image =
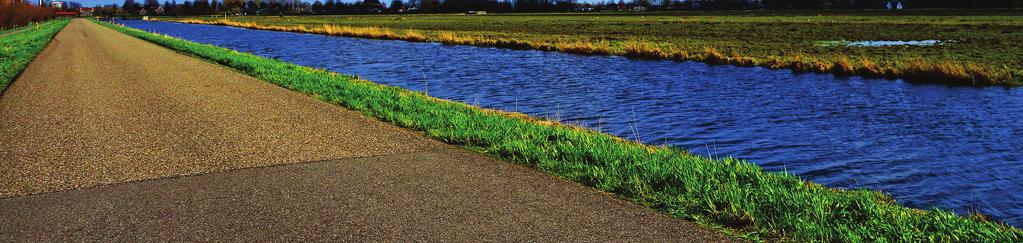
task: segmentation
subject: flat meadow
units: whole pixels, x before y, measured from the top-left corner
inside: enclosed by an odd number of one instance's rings
[[[1005,10],[921,10],[900,12],[878,11],[742,11],[617,12],[550,14],[499,14],[479,15],[445,14],[297,16],[254,16],[161,18],[162,20],[224,25],[251,28],[369,38],[443,42],[449,44],[488,46],[568,52],[577,54],[618,55],[640,58],[667,59],[786,69],[802,72],[828,72],[840,75],[859,75],[871,77],[903,78],[907,81],[982,86],[991,85],[1016,86],[1023,83],[1023,11]],[[933,45],[859,46],[842,44],[856,41],[938,41]]]

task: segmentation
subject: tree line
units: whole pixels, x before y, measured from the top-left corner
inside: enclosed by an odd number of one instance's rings
[[[971,0],[967,1],[963,0],[763,0],[763,7],[769,9],[880,9],[887,8],[888,3],[896,4],[900,3],[909,8],[1004,8],[1023,7],[1023,1],[1017,0]]]
[[[34,6],[24,2],[18,1],[4,1],[0,3],[0,29],[8,29],[27,25],[27,23],[44,21],[55,17],[55,9],[51,8]]]
[[[305,14],[314,15],[380,13],[451,12],[478,11],[503,12],[559,12],[582,11],[633,10],[688,10],[795,9],[879,9],[886,8],[889,3],[902,3],[907,9],[918,8],[1010,8],[1023,7],[1023,0],[973,0],[969,1],[955,0],[627,0],[608,0],[592,3],[582,3],[575,0],[392,0],[386,5],[378,0],[362,0],[353,2],[333,0],[318,0],[311,2],[296,0],[186,0],[180,3],[175,0],[168,0],[161,3],[157,0],[126,0],[120,5],[115,4],[97,7],[97,12],[102,15],[218,15],[222,14],[255,15],[296,15]]]

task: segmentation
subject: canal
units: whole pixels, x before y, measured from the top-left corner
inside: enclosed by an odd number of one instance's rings
[[[253,30],[230,27],[142,21],[120,21],[127,26],[303,65],[356,75],[375,82],[425,92],[436,97],[563,121],[656,145],[668,144],[712,157],[730,156],[747,160],[773,171],[786,171],[828,186],[847,188],[866,188],[888,192],[901,204],[920,208],[941,207],[962,214],[979,211],[1019,227],[1023,221],[1023,130],[1023,89],[955,87],[856,77],[838,77],[828,74],[797,74],[790,71],[685,62],[628,59],[614,56],[588,56],[549,52],[336,37],[307,34]]]

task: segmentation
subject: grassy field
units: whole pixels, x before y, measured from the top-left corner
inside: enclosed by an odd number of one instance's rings
[[[424,133],[430,137],[506,160],[528,165],[542,171],[624,197],[638,203],[678,217],[689,219],[757,240],[828,241],[960,241],[967,240],[1004,242],[1023,240],[1023,231],[976,217],[962,217],[946,211],[913,209],[900,206],[887,196],[875,191],[832,189],[785,174],[769,173],[754,164],[734,159],[712,159],[693,155],[681,150],[640,144],[602,133],[518,114],[480,108],[461,103],[437,99],[421,93],[375,83],[328,71],[301,66],[209,45],[200,44],[111,24],[99,22],[113,29],[178,51],[221,64],[266,81],[335,104],[357,110],[366,115]]]
[[[1023,11],[975,11],[971,12],[909,11],[896,14],[878,11],[838,12],[789,12],[721,11],[717,12],[681,12],[634,14],[502,14],[479,16],[450,14],[404,15],[303,16],[267,17],[249,16],[225,18],[165,18],[165,20],[358,37],[420,41],[432,41],[456,44],[538,49],[582,54],[619,55],[634,57],[702,61],[702,62],[792,69],[797,71],[832,72],[841,75],[858,75],[906,79],[910,81],[946,83],[964,85],[994,85],[1017,86],[1023,82]],[[820,45],[822,41],[844,41],[896,40],[938,40],[946,42],[936,46],[860,47]]]
[[[2,36],[8,33],[9,33],[28,27],[15,27],[17,28],[4,29],[0,29],[0,36]],[[30,25],[29,27],[31,27]]]
[[[24,31],[0,37],[0,93],[2,93],[6,88],[21,72],[46,45],[70,20],[65,19],[48,22]]]

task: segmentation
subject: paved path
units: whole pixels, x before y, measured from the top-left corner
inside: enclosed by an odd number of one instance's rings
[[[732,240],[685,221],[675,219],[580,185],[555,178],[526,167],[495,160],[363,116],[190,57],[123,35],[84,20],[73,20],[0,97],[0,199],[0,241],[62,241],[66,240],[139,241],[164,240],[422,240],[662,241],[725,241]]]

